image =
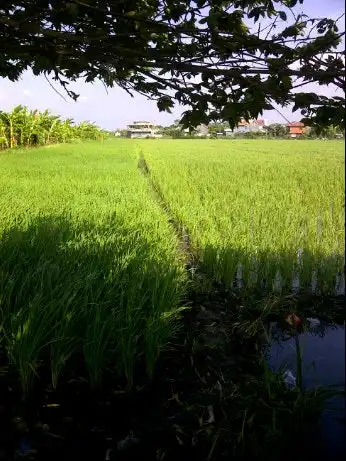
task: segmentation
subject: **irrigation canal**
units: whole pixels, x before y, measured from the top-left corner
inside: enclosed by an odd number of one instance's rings
[[[300,334],[299,340],[302,353],[302,381],[304,389],[311,389],[317,386],[338,386],[345,389],[345,325],[324,328],[317,320],[313,319],[315,326],[312,331]],[[320,429],[320,433],[315,435],[320,439],[321,444],[319,446],[324,452],[323,459],[333,460],[346,459],[345,396],[336,396],[329,400],[328,406],[322,414]],[[269,362],[272,369],[277,370],[284,365],[289,371],[287,384],[295,384],[289,381],[294,380],[296,373],[296,355],[294,338],[290,338],[284,341],[273,342],[270,351]],[[317,441],[311,440],[312,445]],[[336,409],[332,413],[330,409]]]

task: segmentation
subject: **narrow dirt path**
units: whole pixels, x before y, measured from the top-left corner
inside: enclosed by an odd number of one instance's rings
[[[178,248],[185,262],[186,268],[192,272],[195,271],[198,266],[198,258],[196,253],[191,246],[191,240],[189,232],[187,228],[177,217],[170,206],[170,205],[165,198],[163,192],[151,173],[150,167],[144,156],[143,152],[139,151],[138,168],[140,172],[147,180],[149,188],[159,206],[167,217],[168,222],[173,229],[179,241],[179,246]]]

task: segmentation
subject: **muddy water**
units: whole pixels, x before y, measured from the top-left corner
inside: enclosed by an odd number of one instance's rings
[[[341,389],[345,387],[345,325],[332,328],[328,328],[324,331],[317,326],[314,333],[302,333],[299,337],[302,352],[303,370],[303,384],[304,388],[310,389],[318,385],[326,386],[333,385],[340,385]],[[337,420],[334,418],[345,418],[345,398],[338,396],[332,398],[328,403],[328,408],[338,408],[338,412],[333,412],[325,411],[322,416],[321,423],[321,433],[322,444],[324,452],[323,459],[345,459],[346,451],[346,436],[345,423]],[[277,370],[284,364],[291,372],[291,376],[296,377],[296,366],[295,362],[296,358],[294,338],[292,338],[280,343],[274,343],[271,348],[270,357],[269,361],[272,369]],[[312,439],[311,444],[315,443]]]

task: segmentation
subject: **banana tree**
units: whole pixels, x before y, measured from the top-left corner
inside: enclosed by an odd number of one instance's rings
[[[12,113],[1,112],[0,117],[2,125],[2,129],[3,135],[6,140],[7,147],[11,148],[15,147],[16,143],[16,139],[14,135],[14,123],[15,115]]]
[[[63,143],[70,142],[76,139],[86,140],[87,139],[100,139],[101,131],[95,124],[88,122],[82,122],[76,125],[72,119],[68,118],[64,120],[59,116],[53,115],[47,110],[40,112],[37,110],[28,110],[28,108],[20,105],[16,107],[10,112],[0,112],[0,147],[10,148],[17,147],[30,147],[36,145],[42,145],[50,143]]]
[[[81,139],[95,139],[95,140],[100,138],[100,129],[93,123],[88,121],[84,121],[82,122],[76,126],[76,129],[77,137]]]
[[[1,148],[6,147],[4,148],[9,148],[9,140],[7,130],[7,120],[5,121],[3,117],[4,117],[2,112],[0,112],[0,146]]]
[[[32,131],[35,120],[33,113],[30,113],[26,107],[19,105],[14,108],[11,112],[1,112],[0,117],[2,125],[2,131],[3,137],[5,137],[7,141],[6,143],[8,147],[12,148],[17,146],[24,147],[28,145],[28,139],[30,139],[30,131]]]

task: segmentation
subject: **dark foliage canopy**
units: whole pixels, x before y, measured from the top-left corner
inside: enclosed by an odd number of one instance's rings
[[[176,102],[188,107],[181,120],[185,127],[213,121],[226,120],[233,126],[241,118],[256,117],[265,109],[293,104],[312,125],[321,126],[344,126],[344,84],[345,50],[340,51],[345,33],[338,25],[341,21],[324,18],[313,18],[300,13],[303,0],[193,0],[0,0],[0,75],[14,81],[28,68],[36,75],[42,74],[59,82],[73,99],[79,97],[69,88],[69,83],[81,77],[89,83],[99,79],[108,87],[118,85],[130,93],[137,92],[156,100],[160,110],[170,111]],[[327,97],[323,95],[323,85],[333,85],[342,96]],[[305,89],[304,85],[316,83],[316,93]]]

